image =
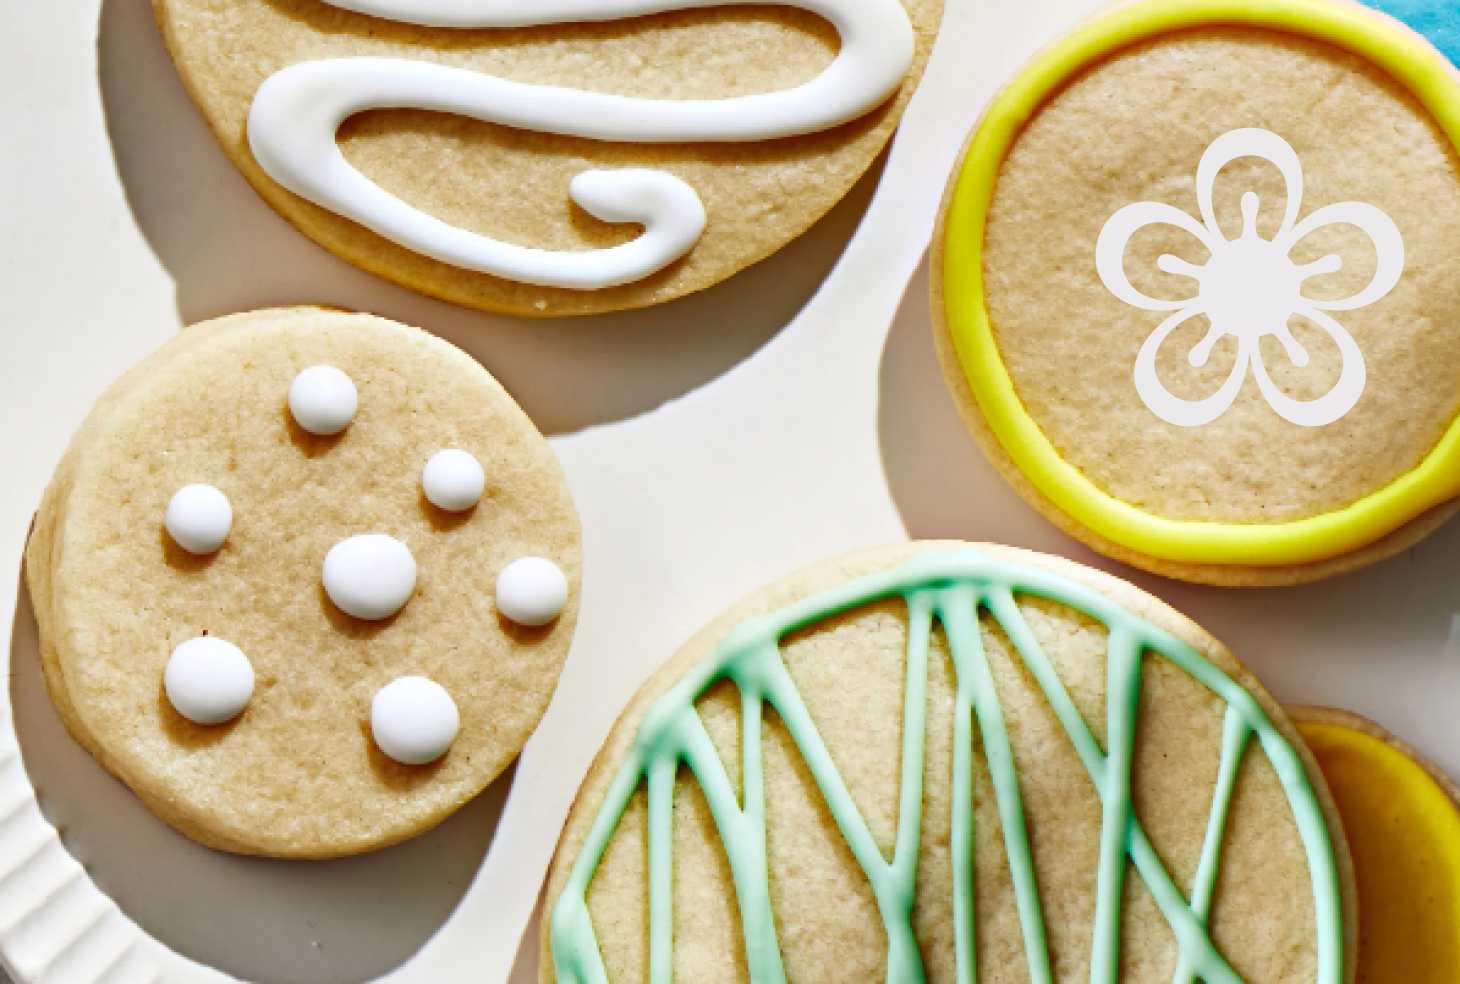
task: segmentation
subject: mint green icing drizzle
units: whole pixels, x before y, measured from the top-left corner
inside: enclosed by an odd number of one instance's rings
[[[975,984],[978,976],[974,890],[973,727],[979,731],[1000,821],[1032,984],[1051,984],[1051,960],[1015,760],[982,638],[981,609],[1000,626],[1045,696],[1098,792],[1102,810],[1090,976],[1092,984],[1114,984],[1119,979],[1121,906],[1127,869],[1132,865],[1175,935],[1180,961],[1172,984],[1239,984],[1241,979],[1212,941],[1207,925],[1220,865],[1220,850],[1241,761],[1254,737],[1284,789],[1306,852],[1316,912],[1317,984],[1342,984],[1344,940],[1341,896],[1330,833],[1301,758],[1250,694],[1188,644],[1122,608],[1097,591],[1038,567],[996,560],[969,549],[925,553],[897,569],[866,577],[736,627],[715,652],[650,707],[576,858],[551,915],[550,945],[559,984],[607,984],[607,974],[587,905],[588,890],[610,841],[637,789],[647,786],[650,984],[670,984],[673,964],[672,833],[674,783],[680,766],[688,768],[703,792],[732,871],[751,982],[773,984],[786,981],[770,895],[766,849],[766,804],[761,746],[764,705],[779,715],[872,891],[887,937],[887,982],[905,984],[926,979],[912,924],[922,816],[929,647],[935,621],[942,625],[956,674],[951,819],[956,964],[958,984]],[[787,635],[873,602],[904,599],[909,619],[897,830],[891,861],[883,857],[785,667],[779,644]],[[1163,658],[1201,683],[1226,704],[1221,755],[1204,843],[1190,897],[1177,887],[1133,812],[1131,778],[1145,652]],[[1049,599],[1102,622],[1108,631],[1106,748],[1102,749],[1017,606],[1018,595]],[[694,705],[711,686],[728,679],[740,693],[743,798],[736,791]]]

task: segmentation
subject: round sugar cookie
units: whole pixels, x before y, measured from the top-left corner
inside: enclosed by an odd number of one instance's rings
[[[1032,505],[1066,531],[1109,556],[1168,576],[1232,586],[1305,582],[1371,563],[1411,546],[1454,513],[1460,480],[1460,169],[1460,74],[1419,35],[1380,12],[1345,0],[1135,0],[1086,23],[1038,56],[992,103],[953,173],[933,245],[935,336],[947,380],[968,427],[993,462]]]
[[[385,846],[429,829],[486,787],[513,760],[545,709],[568,649],[577,613],[580,554],[578,523],[560,467],[547,443],[502,388],[471,357],[425,332],[366,315],[300,308],[252,312],[191,327],[113,384],[79,430],[46,492],[32,532],[25,566],[38,621],[47,687],[69,731],[166,821],[203,844],[239,853],[306,858],[346,855]],[[511,622],[496,606],[494,577],[522,557],[547,558],[570,587],[557,617],[535,628]],[[196,482],[215,486],[231,503],[232,525],[217,551],[201,556],[179,547],[165,525],[167,506],[178,489]],[[352,382],[359,402],[347,425],[331,436],[312,435],[296,420],[288,397],[300,372],[328,364]],[[446,447],[472,454],[486,475],[483,496],[469,511],[445,512],[426,499],[420,478],[427,460]],[[357,555],[347,585],[366,619],[345,613],[326,586],[326,559],[341,543],[380,538],[392,550]],[[407,677],[435,684],[432,701],[389,701],[388,734],[410,740],[376,743],[371,706],[379,692]],[[209,648],[185,645],[205,637],[227,642],[229,680],[211,676],[195,662],[165,674],[175,650],[197,658]],[[413,584],[402,585],[399,563],[413,563]]]
[[[463,305],[529,316],[584,314],[659,304],[721,282],[800,235],[845,195],[886,145],[927,59],[941,15],[942,0],[781,0],[749,6],[741,0],[562,0],[522,5],[456,0],[154,0],[154,10],[183,82],[234,162],[269,204],[317,242],[352,263],[405,286]]]
[[[1326,708],[1288,708],[1325,775],[1340,814],[1352,852],[1360,901],[1359,981],[1363,984],[1404,984],[1460,980],[1460,821],[1460,793],[1453,781],[1399,739],[1372,722],[1349,712]]]
[[[857,554],[811,568],[759,592],[698,635],[645,684],[615,727],[577,796],[550,875],[542,947],[543,982],[630,981],[859,980],[1086,981],[1131,984],[1179,980],[1352,982],[1355,913],[1348,857],[1323,779],[1283,710],[1221,645],[1182,616],[1127,583],[1067,561],[1001,546],[916,542]]]

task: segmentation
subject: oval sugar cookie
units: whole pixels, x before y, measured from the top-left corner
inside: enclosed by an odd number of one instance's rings
[[[926,61],[941,14],[941,0],[787,0],[751,5],[742,0],[555,0],[516,4],[489,0],[154,0],[154,9],[182,79],[230,156],[269,204],[331,252],[397,283],[468,306],[534,316],[594,313],[661,303],[720,282],[797,237],[846,194],[887,143]]]
[[[1420,36],[1380,12],[1342,0],[1138,0],[1078,28],[1036,58],[992,104],[953,174],[935,243],[934,311],[944,372],[967,423],[996,466],[1035,507],[1074,536],[1112,557],[1170,576],[1222,584],[1280,584],[1311,580],[1372,562],[1413,544],[1452,513],[1460,484],[1460,233],[1460,74]]]
[[[922,542],[862,553],[814,567],[762,591],[702,632],[646,684],[617,724],[579,792],[549,876],[541,980],[569,984],[633,981],[1014,981],[1146,984],[1258,981],[1341,983],[1352,981],[1354,909],[1347,853],[1321,776],[1282,710],[1230,654],[1195,625],[1128,584],[1063,560],[998,546]]]
[[[580,562],[578,522],[555,455],[524,414],[483,368],[464,353],[420,330],[365,315],[300,308],[253,312],[191,327],[124,376],[102,397],[73,441],[42,503],[28,550],[27,573],[39,625],[47,687],[70,732],[165,820],[206,845],[237,852],[282,857],[328,857],[374,849],[429,829],[486,787],[515,757],[548,704],[574,630]],[[568,590],[535,603],[556,606],[552,618],[520,626],[498,609],[496,575],[529,556],[552,566]],[[432,504],[421,485],[425,465],[444,448],[471,456],[485,475],[480,501],[459,512]],[[211,487],[211,494],[178,499],[179,489]],[[232,520],[225,528],[216,516],[225,502]],[[327,437],[309,431],[328,416]]]

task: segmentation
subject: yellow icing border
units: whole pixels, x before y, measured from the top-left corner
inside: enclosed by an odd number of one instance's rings
[[[1412,756],[1391,743],[1348,724],[1318,720],[1298,722],[1298,729],[1320,762],[1324,754],[1334,751],[1351,753],[1370,763],[1381,762],[1387,775],[1415,793],[1407,804],[1428,823],[1434,833],[1449,870],[1460,871],[1460,807],[1430,771]]]
[[[1063,459],[1021,403],[994,339],[983,292],[983,245],[987,217],[1001,164],[1021,131],[1049,97],[1079,71],[1116,50],[1173,31],[1202,26],[1229,25],[1275,29],[1330,43],[1367,59],[1409,89],[1434,118],[1453,145],[1460,149],[1460,80],[1447,61],[1417,34],[1371,10],[1331,0],[1143,0],[1079,28],[1044,52],[993,101],[967,150],[954,184],[945,221],[942,274],[948,330],[973,395],[996,438],[1021,472],[1057,507],[1100,536],[1150,557],[1174,562],[1255,567],[1309,564],[1352,552],[1387,535],[1428,510],[1460,494],[1460,417],[1416,468],[1340,510],[1285,523],[1251,524],[1175,520],[1153,515],[1106,493]]]
[[[1347,722],[1318,719],[1304,720],[1300,717],[1295,723],[1323,770],[1341,814],[1349,797],[1348,779],[1374,772],[1409,792],[1401,802],[1406,828],[1389,831],[1394,837],[1409,838],[1416,850],[1431,849],[1435,852],[1426,866],[1444,886],[1443,896],[1423,896],[1425,908],[1446,907],[1427,930],[1460,920],[1460,895],[1455,894],[1455,879],[1460,870],[1460,806],[1440,779],[1403,746]],[[1413,926],[1404,952],[1368,952],[1368,945],[1378,940],[1367,935],[1362,924],[1371,904],[1382,909],[1387,894],[1406,893],[1410,897],[1429,886],[1416,886],[1411,883],[1396,884],[1389,872],[1374,870],[1358,869],[1361,936],[1366,942],[1360,953],[1360,973],[1386,971],[1383,980],[1415,979],[1405,974],[1421,972],[1453,974],[1459,952],[1451,936],[1441,955],[1446,960],[1443,968],[1431,965],[1438,954],[1427,945],[1436,941]],[[1349,830],[1351,846],[1359,853],[1353,839],[1361,825]],[[1382,941],[1387,945],[1395,942],[1390,934]],[[1348,759],[1336,765],[1335,756]]]

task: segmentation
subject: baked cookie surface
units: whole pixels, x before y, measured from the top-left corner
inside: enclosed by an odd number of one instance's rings
[[[536,316],[592,313],[660,303],[718,283],[796,238],[846,194],[887,143],[927,58],[941,13],[941,0],[796,0],[768,5],[678,0],[566,0],[524,5],[414,0],[154,0],[154,9],[183,81],[227,152],[268,203],[320,244],[359,266],[414,289],[473,307]]]
[[[578,522],[555,455],[509,395],[469,356],[422,331],[364,315],[298,308],[255,312],[193,326],[123,377],[103,396],[70,446],[38,514],[26,560],[48,688],[70,732],[165,820],[204,844],[236,852],[286,857],[333,857],[379,847],[429,829],[487,786],[513,760],[545,709],[574,631],[580,563]],[[537,558],[562,579],[558,610],[539,622],[503,592],[542,601],[541,586],[504,573],[523,557]],[[209,513],[175,514],[180,489],[213,488],[232,510],[217,545],[192,539]],[[333,392],[306,384],[324,365],[354,394],[345,420],[325,420]],[[425,468],[445,449],[479,464],[476,502],[459,468],[442,479]],[[222,669],[243,665],[219,640],[243,653],[250,671],[236,690]]]
[[[1119,7],[1057,43],[1011,84],[977,130],[953,179],[935,246],[935,308],[945,373],[966,420],[997,466],[1040,511],[1101,552],[1163,574],[1227,584],[1292,583],[1378,560],[1413,543],[1454,511],[1460,359],[1460,269],[1457,80],[1448,62],[1417,35],[1376,11],[1338,0],[1263,0],[1254,4],[1147,0]]]
[[[966,980],[995,981],[1352,981],[1354,909],[1346,849],[1320,774],[1284,713],[1220,644],[1170,609],[1121,581],[1056,558],[990,545],[922,542],[862,553],[810,569],[762,591],[707,628],[651,678],[619,721],[579,792],[550,874],[542,947],[543,981]]]
[[[1290,708],[1290,712],[1323,771],[1342,819],[1352,854],[1359,894],[1360,927],[1359,984],[1404,984],[1450,981],[1460,977],[1460,831],[1460,787],[1403,741],[1372,722],[1349,712],[1327,708]]]

